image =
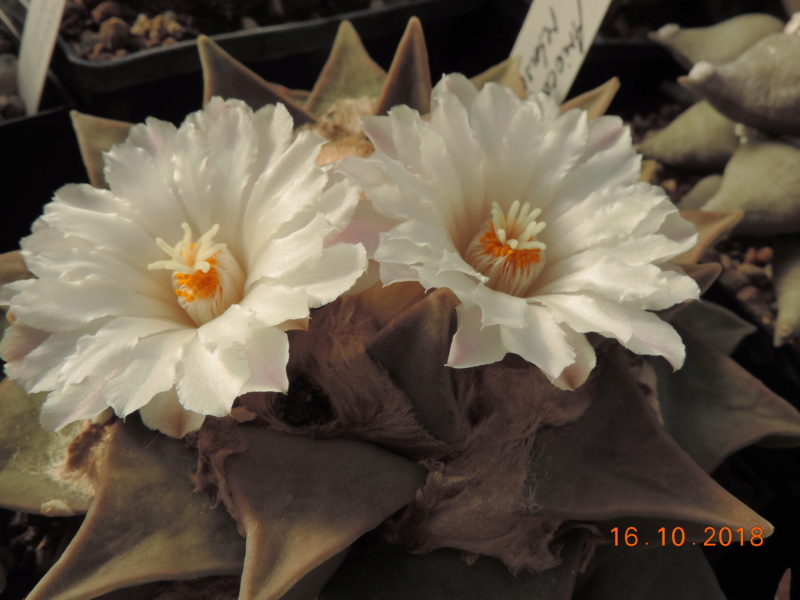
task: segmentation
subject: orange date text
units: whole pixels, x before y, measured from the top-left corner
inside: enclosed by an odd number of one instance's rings
[[[748,531],[742,527],[734,529],[727,527],[706,527],[704,531],[705,539],[701,541],[688,541],[684,527],[676,526],[674,527],[662,527],[657,529],[655,538],[648,536],[648,541],[641,541],[642,533],[637,527],[629,527],[625,528],[615,527],[610,530],[614,546],[623,546],[634,547],[645,546],[664,547],[669,546],[680,547],[685,545],[690,546],[719,546],[744,545],[748,544],[755,547],[761,546],[764,542],[764,530],[759,527],[753,527]]]

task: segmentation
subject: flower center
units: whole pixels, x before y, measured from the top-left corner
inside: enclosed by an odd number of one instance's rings
[[[541,213],[541,208],[531,209],[530,203],[521,204],[518,200],[513,202],[507,216],[497,202],[493,203],[491,217],[470,243],[465,254],[465,259],[478,271],[490,279],[485,285],[495,290],[518,296],[522,295],[538,276],[544,265],[544,256],[545,244],[534,239],[547,225],[536,220]]]
[[[192,242],[192,232],[188,223],[183,223],[184,238],[172,247],[159,237],[155,241],[156,245],[168,255],[170,259],[149,263],[148,269],[167,269],[173,272],[174,289],[178,302],[195,322],[199,325],[206,323],[220,315],[230,306],[240,301],[243,296],[245,276],[237,261],[224,243],[214,243],[213,239],[219,230],[219,225],[215,224],[195,242]]]

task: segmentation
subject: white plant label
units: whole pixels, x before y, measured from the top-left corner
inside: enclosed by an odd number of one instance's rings
[[[28,115],[34,115],[37,111],[46,77],[66,0],[31,0],[27,3],[28,9],[22,33],[18,65],[18,87]]]
[[[520,57],[520,74],[529,93],[542,91],[548,94],[557,102],[563,102],[581,66],[607,10],[611,0],[534,0],[510,55]]]

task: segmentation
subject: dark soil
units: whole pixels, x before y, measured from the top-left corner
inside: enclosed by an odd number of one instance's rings
[[[77,531],[82,521],[82,517],[54,518],[4,510],[0,510],[0,597],[9,600],[20,600],[26,596],[38,581],[56,561]]]
[[[367,8],[371,0],[275,0],[268,2],[261,0],[131,0],[124,2],[113,0],[67,0],[61,27],[61,35],[80,57],[93,61],[109,61],[142,50],[172,44],[197,37],[200,33],[208,35],[250,29],[262,26],[312,19]]]

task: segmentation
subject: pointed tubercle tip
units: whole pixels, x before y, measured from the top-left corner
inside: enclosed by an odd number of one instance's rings
[[[703,83],[707,81],[715,74],[716,70],[712,64],[706,61],[700,61],[694,65],[686,78],[693,83]]]
[[[668,23],[663,26],[656,31],[652,36],[655,39],[664,41],[669,39],[676,35],[681,29],[679,25],[675,23]]]

